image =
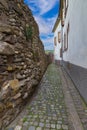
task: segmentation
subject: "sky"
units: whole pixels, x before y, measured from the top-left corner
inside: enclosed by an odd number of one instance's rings
[[[33,15],[35,19],[38,24],[39,27],[40,37],[44,45],[45,50],[53,50],[53,35],[52,30],[58,15],[59,9],[59,0],[24,0],[24,3],[28,5],[28,6],[32,11]]]

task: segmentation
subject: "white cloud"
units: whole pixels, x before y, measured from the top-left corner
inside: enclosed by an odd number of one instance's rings
[[[54,14],[54,16],[50,18],[49,17],[49,16],[45,18],[42,16],[45,14],[53,8],[59,1],[60,0],[26,0],[29,4],[29,6],[33,12],[35,19],[38,24],[40,33],[40,36],[45,36],[45,38],[41,37],[41,39],[45,47],[45,49],[49,49],[49,50],[53,48],[53,37],[54,36],[48,35],[52,33],[52,30],[57,17],[57,14]]]
[[[53,16],[55,17],[49,18],[44,19],[43,17],[39,16],[35,16],[35,20],[36,20],[39,26],[40,36],[44,35],[45,37],[46,38],[41,38],[42,41],[44,45],[46,51],[47,50],[52,50],[53,48],[53,36],[49,34],[53,33],[52,32],[53,27],[57,17],[57,15]]]
[[[37,16],[35,16],[35,20],[36,20],[39,26],[40,34],[47,34],[51,31],[49,27],[48,25],[47,27],[46,20],[41,17]]]
[[[49,1],[45,0],[31,0],[28,2],[32,5],[33,3],[33,7],[34,6],[38,8],[39,8],[40,14],[41,15],[47,12],[53,8],[56,3],[58,3],[58,0],[49,0],[51,1],[47,0]],[[32,6],[31,6],[31,7],[32,7]]]
[[[53,48],[53,36],[48,36],[44,39],[43,37],[42,40],[42,41],[45,47],[45,50],[52,50]]]
[[[57,16],[55,15],[54,17],[45,19],[43,17],[39,16],[35,16],[35,18],[39,26],[40,34],[46,34],[47,35],[52,32],[53,27]]]
[[[45,39],[42,38],[42,40],[45,44],[49,43],[53,43],[53,37],[49,37],[49,36]]]

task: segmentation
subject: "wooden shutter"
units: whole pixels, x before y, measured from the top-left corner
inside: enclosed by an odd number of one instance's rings
[[[66,49],[66,34],[64,34],[64,52]]]
[[[62,47],[60,50],[60,57],[62,57]]]
[[[61,32],[58,32],[58,41],[60,44],[61,40]]]
[[[56,37],[54,37],[54,44],[56,47],[57,44]]]

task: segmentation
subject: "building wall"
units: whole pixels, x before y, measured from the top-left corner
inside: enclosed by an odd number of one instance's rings
[[[68,61],[73,64],[80,66],[84,68],[87,68],[87,10],[86,12],[87,8],[87,1],[85,0],[83,3],[83,0],[72,0],[74,1],[70,0],[69,0],[69,4],[67,13],[65,23],[64,30],[63,32],[65,33],[69,22],[70,27],[69,32],[69,39],[68,50],[64,52],[63,57],[64,61]]]
[[[60,22],[56,29],[54,33],[54,39],[56,36],[56,44],[57,42],[56,47],[54,43],[54,58],[55,60],[59,60],[60,61],[61,60],[60,53],[61,45],[61,41],[59,44],[58,39],[58,32],[61,32],[61,22]]]
[[[83,0],[69,0],[69,4],[65,21],[65,24],[63,28],[63,36],[64,38],[64,33],[66,33],[67,27],[69,22],[69,27],[68,44],[68,50],[63,53],[64,66],[74,82],[84,100],[87,102],[87,1],[85,0],[84,1],[83,3]]]

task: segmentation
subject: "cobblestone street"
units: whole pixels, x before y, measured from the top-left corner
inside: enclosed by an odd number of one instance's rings
[[[44,76],[43,77],[38,89],[37,93],[33,97],[32,101],[26,105],[26,107],[19,115],[16,120],[12,122],[6,130],[87,130],[87,108],[85,104],[82,100],[79,94],[76,89],[75,89],[73,84],[69,78],[67,80],[67,74],[61,70],[62,69],[57,67],[53,64],[51,64],[48,68]]]

